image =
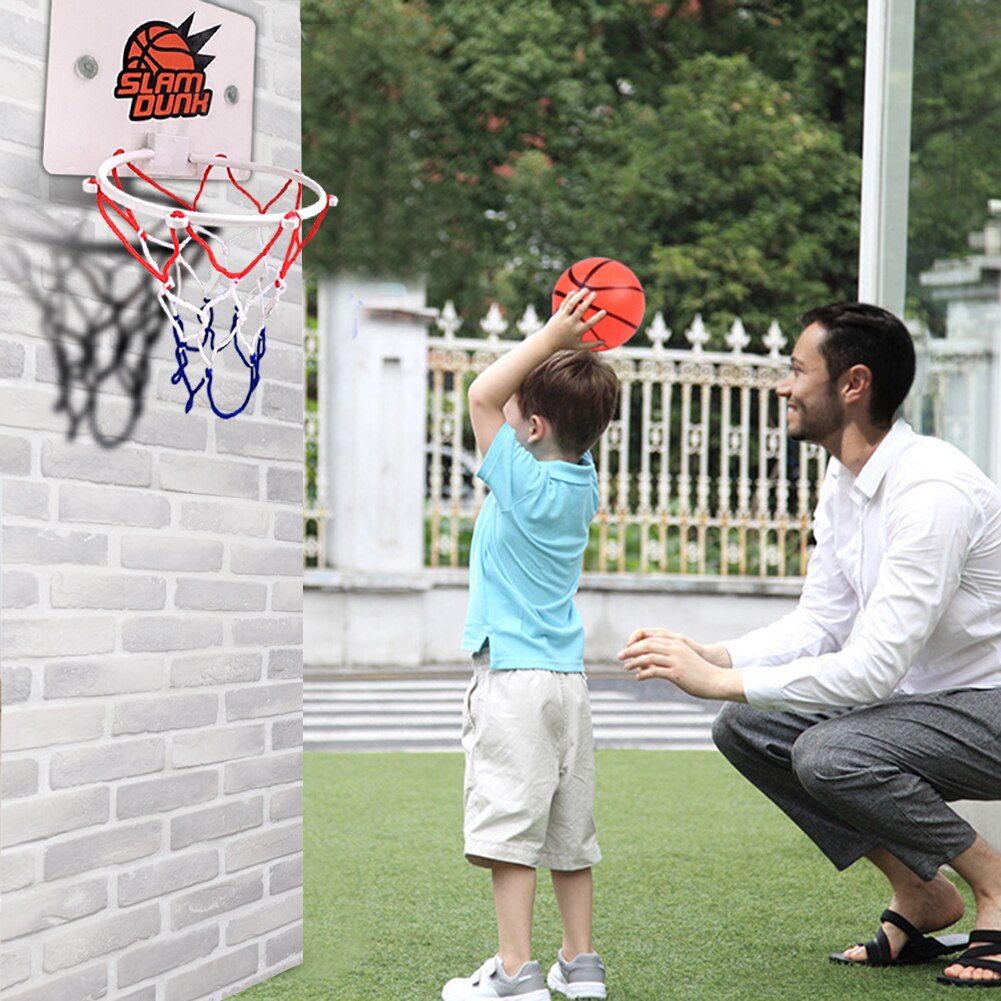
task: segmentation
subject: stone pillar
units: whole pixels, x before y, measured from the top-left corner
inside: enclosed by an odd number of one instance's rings
[[[958,446],[975,461],[997,482],[1001,483],[1001,425],[995,418],[1001,404],[1001,200],[992,200],[988,206],[988,219],[982,231],[971,233],[968,241],[974,253],[960,259],[936,261],[932,269],[921,274],[920,280],[936,302],[943,303],[946,309],[945,338],[928,342],[933,355],[943,356],[949,361],[936,378],[942,384],[934,388],[941,401],[940,425],[936,432]]]
[[[323,420],[327,475],[327,561],[330,569],[376,575],[419,574],[423,567],[423,524],[427,378],[427,326],[437,313],[426,307],[423,283],[406,284],[340,277],[325,280],[320,286],[318,306],[322,358],[321,371],[325,372]]]

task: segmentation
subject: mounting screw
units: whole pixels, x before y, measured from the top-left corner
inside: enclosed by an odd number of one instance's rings
[[[80,77],[87,80],[93,79],[97,76],[99,69],[99,65],[96,59],[90,55],[82,55],[75,61],[75,70]]]
[[[239,89],[234,85],[230,85],[225,88],[224,95],[226,102],[232,105],[238,104],[240,97]]]

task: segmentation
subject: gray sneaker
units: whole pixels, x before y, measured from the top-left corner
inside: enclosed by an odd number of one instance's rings
[[[514,977],[508,977],[498,955],[489,959],[470,977],[452,978],[444,987],[441,994],[443,1001],[484,1001],[501,998],[511,1001],[551,1001],[551,995],[546,986],[539,963],[534,961],[526,962]]]
[[[560,949],[556,962],[549,971],[548,984],[550,988],[572,999],[604,999],[607,995],[605,983],[605,970],[599,955],[595,953],[580,953],[569,964]]]

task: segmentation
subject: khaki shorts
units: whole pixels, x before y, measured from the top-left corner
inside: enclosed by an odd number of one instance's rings
[[[589,698],[585,675],[544,670],[490,670],[488,653],[482,651],[473,657],[473,677],[466,694],[462,741],[466,757],[464,792],[464,850],[471,863],[483,865],[499,861],[563,871],[586,869],[600,860],[593,816],[594,790],[594,752]]]

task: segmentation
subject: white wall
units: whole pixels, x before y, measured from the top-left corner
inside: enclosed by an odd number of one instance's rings
[[[364,669],[409,670],[458,664],[467,667],[469,658],[460,648],[468,597],[468,571],[428,570],[418,574],[357,574],[334,571],[307,571],[305,597],[305,661],[308,672],[325,673]],[[608,574],[584,574],[576,601],[585,625],[585,660],[591,669],[616,668],[616,655],[632,630],[645,625],[675,628],[706,641],[728,639],[773,621],[793,608],[799,595],[797,581],[724,581],[706,578],[651,577],[641,578]]]
[[[66,412],[56,411],[60,372],[31,287],[57,251],[22,238],[0,272],[0,474],[3,478],[2,741],[0,985],[5,1001],[79,1001],[86,998],[168,1001],[220,998],[302,961],[302,832],[301,673],[302,295],[298,272],[271,323],[263,379],[250,412],[224,424],[201,406],[186,415],[177,388],[171,385],[172,355],[166,326],[154,347],[142,418],[122,445],[102,448],[83,424],[71,440]],[[104,239],[97,213],[66,195],[80,181],[52,179],[41,168],[48,0],[0,0],[0,212],[5,223],[27,206],[88,240]],[[299,25],[297,0],[231,0],[220,5],[253,17],[258,27],[254,157],[284,165],[299,164]],[[95,397],[102,420],[123,420],[129,407],[125,388],[110,379]],[[73,276],[74,305],[93,310],[99,299]]]

